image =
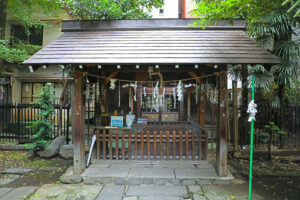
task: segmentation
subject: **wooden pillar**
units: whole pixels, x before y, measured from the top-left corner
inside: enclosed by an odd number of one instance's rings
[[[129,89],[131,90],[131,94],[130,98],[131,104],[131,113],[134,114],[135,114],[134,111],[134,90],[131,86]]]
[[[137,95],[136,93],[137,99],[137,103],[136,112],[137,118],[141,116],[142,114],[142,94],[141,96],[142,92],[142,87],[140,84],[137,89]]]
[[[233,91],[233,127],[234,143],[234,151],[237,152],[238,150],[239,135],[238,132],[238,102],[237,85],[237,81],[232,81]]]
[[[191,89],[188,89],[187,94],[187,121],[190,121],[191,111],[190,113],[191,103]]]
[[[226,71],[223,71],[219,73],[218,82],[219,93],[218,112],[217,133],[217,157],[216,161],[217,167],[217,171],[218,175],[223,177],[227,175],[228,171],[227,166],[227,120],[228,116],[227,111],[228,107],[227,106],[227,98],[228,100],[227,91],[227,75]]]
[[[206,115],[206,89],[204,89],[202,92],[201,88],[205,88],[204,87],[203,87],[205,83],[204,84],[204,80],[202,77],[201,81],[200,96],[200,125],[203,129],[205,127]],[[205,72],[201,72],[201,76],[205,76]]]
[[[85,109],[83,105],[83,74],[79,72],[75,72],[74,81],[74,116],[73,125],[74,147],[74,174],[79,174],[83,172],[85,168],[85,163],[84,134],[85,130],[84,125],[85,127],[84,119],[85,113]]]

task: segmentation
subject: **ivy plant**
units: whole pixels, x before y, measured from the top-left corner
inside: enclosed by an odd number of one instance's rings
[[[32,141],[33,142],[26,145],[30,150],[31,153],[42,150],[46,149],[48,147],[48,143],[51,139],[53,125],[53,121],[51,117],[52,116],[54,115],[55,111],[54,104],[53,106],[53,101],[55,97],[53,94],[53,88],[48,84],[43,87],[38,95],[34,96],[39,98],[39,99],[31,103],[40,108],[40,110],[38,114],[37,113],[38,120],[32,122],[32,124],[27,128],[31,128],[33,129],[35,133],[31,136]]]

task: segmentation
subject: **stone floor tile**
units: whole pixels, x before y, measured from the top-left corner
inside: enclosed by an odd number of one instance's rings
[[[1,200],[23,200],[34,192],[39,188],[36,187],[21,187],[17,188],[11,191],[5,195],[1,197]]]
[[[0,188],[0,200],[2,196],[3,196],[12,190],[14,189],[12,188]]]
[[[120,200],[122,199],[125,188],[125,186],[115,185],[117,186],[108,186],[106,185],[100,193],[97,198],[97,200]],[[130,195],[133,196],[135,195]]]
[[[127,193],[126,191],[126,196],[166,196],[164,197],[173,196],[179,196],[186,195],[187,193],[186,187],[182,186],[167,186],[149,185],[143,185],[141,186],[129,186]]]
[[[175,177],[173,169],[167,168],[131,168],[129,173],[129,177],[132,178],[161,178],[174,179]]]

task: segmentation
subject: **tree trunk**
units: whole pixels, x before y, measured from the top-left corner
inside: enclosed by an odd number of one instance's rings
[[[5,38],[6,19],[7,15],[6,11],[7,7],[7,4],[8,0],[0,0],[0,40],[4,40]],[[3,59],[0,58],[0,74],[2,73],[3,63]]]
[[[248,133],[248,119],[247,121],[248,116],[247,112],[248,102],[248,86],[247,82],[248,74],[248,70],[246,65],[245,64],[242,68],[241,74],[242,78],[242,97],[241,112],[240,125],[241,123],[240,140],[241,144],[246,144]]]

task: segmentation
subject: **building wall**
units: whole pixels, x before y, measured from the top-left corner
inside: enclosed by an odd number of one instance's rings
[[[152,17],[153,18],[178,18],[179,13],[178,8],[178,0],[164,0],[164,6],[161,8],[157,9],[153,9],[152,13],[151,11]],[[160,15],[160,10],[163,9],[164,13],[163,15]]]
[[[194,18],[198,17],[196,15],[192,13],[192,10],[194,10],[196,6],[195,2],[193,1],[195,0],[185,0],[186,4],[186,18]]]

